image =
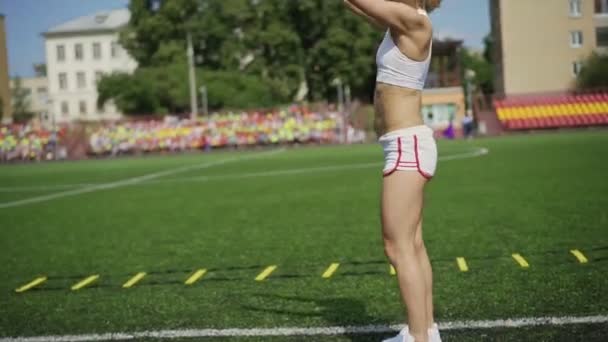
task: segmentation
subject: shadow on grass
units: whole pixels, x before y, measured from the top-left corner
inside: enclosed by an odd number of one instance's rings
[[[287,296],[267,294],[259,294],[255,297],[272,301],[271,307],[260,307],[252,305],[241,305],[242,309],[256,312],[277,314],[291,317],[308,318],[318,317],[324,320],[328,326],[362,326],[376,324],[380,323],[373,317],[367,314],[366,306],[362,301],[350,298],[311,298],[295,296]],[[357,342],[380,341],[392,334],[373,334],[343,335],[351,341]],[[315,309],[300,309],[304,306],[314,306]]]

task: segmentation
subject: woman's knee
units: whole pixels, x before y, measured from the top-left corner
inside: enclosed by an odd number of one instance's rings
[[[384,241],[384,252],[386,256],[391,262],[394,266],[396,261],[398,258],[397,252],[398,254],[398,252],[394,242],[385,238]]]
[[[415,238],[414,239],[414,247],[417,253],[423,252],[425,249],[425,245],[422,236],[422,234],[416,234]]]
[[[404,256],[406,256],[409,254],[416,254],[416,255],[425,251],[425,245],[423,240],[421,236],[417,236],[409,238],[396,239],[390,237],[384,236],[384,250],[385,254],[391,261],[399,259]]]
[[[384,237],[384,247],[385,255],[395,264],[400,260],[404,258],[415,256],[417,249],[415,239],[400,239],[398,240]]]

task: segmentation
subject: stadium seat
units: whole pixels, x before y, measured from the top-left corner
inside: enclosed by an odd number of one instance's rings
[[[506,130],[518,130],[544,128],[577,127],[608,124],[608,92],[599,92],[586,94],[567,94],[532,96],[516,96],[494,101],[497,117]]]

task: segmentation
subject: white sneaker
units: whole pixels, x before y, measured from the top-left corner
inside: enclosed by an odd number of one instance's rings
[[[392,338],[383,340],[383,342],[415,342],[414,337],[413,337],[409,334],[409,330],[407,326],[398,334],[398,335]]]
[[[441,340],[440,333],[438,327],[439,326],[435,323],[432,328],[428,330],[429,336],[429,342],[442,342]]]

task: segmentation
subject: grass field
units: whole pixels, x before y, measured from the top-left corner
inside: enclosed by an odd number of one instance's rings
[[[381,149],[373,145],[300,148],[26,165],[0,166],[0,337],[17,336],[60,335],[176,329],[359,326],[403,323],[395,276],[390,275],[380,239],[378,207],[381,176]],[[438,174],[428,187],[423,229],[435,271],[436,316],[439,322],[518,318],[608,315],[608,130],[515,136],[455,142],[441,141]],[[453,330],[444,332],[444,341],[605,341],[608,335],[608,323],[579,325]],[[338,336],[244,338],[243,341],[379,341],[386,333]],[[14,290],[38,277],[47,277],[45,282],[21,294]],[[100,277],[76,292],[69,288],[93,274]],[[199,269],[206,269],[205,275],[189,287],[183,283]],[[121,287],[140,271],[147,274],[128,289]],[[269,266],[277,266],[264,281],[253,280]],[[340,265],[329,278],[321,277],[333,262]],[[530,266],[524,269],[511,255],[519,253]],[[461,272],[455,259],[463,257],[469,272]],[[579,250],[588,262],[583,264],[570,250]],[[471,154],[485,147],[490,153],[479,157]]]

